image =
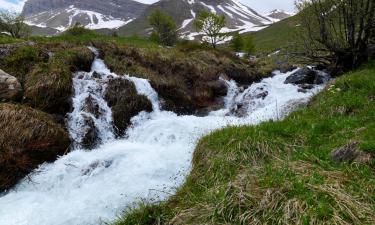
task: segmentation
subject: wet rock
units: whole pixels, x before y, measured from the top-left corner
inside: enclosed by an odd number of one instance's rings
[[[309,90],[310,90],[314,88],[314,85],[310,84],[302,84],[298,86],[302,89]]]
[[[350,163],[354,162],[361,163],[369,163],[373,160],[371,154],[363,152],[364,151],[359,150],[358,145],[360,144],[357,142],[352,141],[350,142],[344,146],[332,151],[331,155],[331,159],[336,162],[348,162]]]
[[[325,77],[316,71],[313,70],[309,68],[305,67],[305,68],[300,69],[295,72],[288,77],[287,78],[284,83],[287,84],[323,84],[325,80]]]
[[[228,88],[224,81],[220,81],[222,80],[219,80],[215,81],[207,82],[207,86],[213,91],[215,96],[225,96],[227,94]]]
[[[85,99],[85,102],[83,110],[94,115],[97,119],[101,115],[100,108],[99,104],[98,103],[92,96],[93,95],[88,95],[90,96]]]
[[[108,83],[105,94],[105,99],[108,103],[112,110],[112,115],[116,133],[117,136],[123,136],[127,128],[131,123],[131,118],[137,115],[143,111],[152,112],[152,106],[151,102],[147,98],[147,97],[142,95],[138,95],[138,94],[134,85],[132,82],[124,79],[111,79]]]
[[[94,120],[91,117],[84,115],[84,121],[86,128],[86,132],[80,144],[85,149],[92,149],[96,147],[99,144],[100,140],[98,139],[99,133],[98,129],[96,128]]]
[[[62,155],[69,150],[70,140],[68,133],[62,126],[58,124],[47,114],[37,110],[28,107],[2,103],[0,106],[0,192],[5,190],[11,187],[41,164],[45,162],[50,162],[56,159],[58,155]]]
[[[301,88],[300,89],[299,87],[298,92],[303,93],[308,93],[308,90]]]
[[[279,67],[279,70],[281,73],[285,73],[290,72],[296,69],[297,67],[293,65],[287,64],[288,65],[283,65]]]
[[[99,72],[94,71],[92,77],[97,79],[101,79],[102,75],[103,74],[97,73]]]
[[[6,73],[0,69],[0,102],[16,101],[20,99],[22,95],[22,88],[20,83],[17,79],[17,78]]]

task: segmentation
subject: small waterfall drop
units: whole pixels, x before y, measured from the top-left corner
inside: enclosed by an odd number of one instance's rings
[[[98,58],[98,52],[94,47],[89,49],[96,55],[90,72],[78,72],[73,75],[73,85],[74,89],[73,106],[73,112],[68,115],[68,129],[72,139],[74,140],[74,149],[81,148],[86,148],[89,144],[94,146],[114,139],[115,136],[113,131],[112,122],[112,112],[106,101],[104,100],[104,96],[107,80],[116,76],[110,72],[102,60]]]
[[[133,82],[138,92],[145,95],[152,103],[154,111],[150,113],[143,112],[132,119],[132,125],[127,131],[127,138],[115,140],[112,128],[111,111],[103,97],[107,79],[120,77],[110,72],[102,60],[96,58],[90,73],[74,73],[74,110],[69,116],[69,130],[77,145],[77,149],[51,163],[42,165],[10,192],[0,197],[0,225],[69,225],[74,224],[83,225],[104,224],[112,221],[129,205],[143,198],[150,199],[165,200],[184,181],[190,170],[193,151],[200,138],[212,131],[230,125],[249,125],[258,124],[264,121],[280,119],[292,110],[290,106],[297,102],[306,102],[315,94],[322,89],[325,85],[315,86],[310,92],[300,93],[296,85],[284,84],[285,79],[292,73],[275,73],[275,75],[245,89],[240,87],[233,81],[225,81],[228,87],[228,93],[224,100],[225,107],[204,117],[190,116],[179,116],[174,113],[160,110],[158,95],[147,80],[128,76],[122,77]],[[91,151],[83,151],[81,142],[87,131],[85,116],[93,120],[102,144]],[[88,101],[95,102],[94,110],[87,110],[84,104]]]

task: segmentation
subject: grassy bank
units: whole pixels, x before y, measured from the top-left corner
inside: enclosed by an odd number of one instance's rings
[[[375,154],[375,62],[373,61],[358,71],[346,74],[333,82],[331,86],[315,97],[308,107],[292,114],[281,122],[269,122],[256,126],[226,128],[208,135],[201,140],[194,154],[193,169],[185,184],[167,201],[152,205],[144,203],[135,209],[128,209],[116,225],[138,224],[375,224],[375,183],[373,154]],[[356,153],[347,161],[338,162],[332,159],[331,152],[344,146]]]

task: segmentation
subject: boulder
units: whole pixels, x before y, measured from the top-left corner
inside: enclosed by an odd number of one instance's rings
[[[314,70],[306,67],[298,70],[289,76],[287,78],[284,83],[287,84],[323,84],[325,80],[325,77]]]
[[[22,88],[20,83],[17,79],[17,78],[6,73],[0,69],[0,101],[4,102],[15,101],[19,100],[22,94]]]
[[[92,96],[93,95],[88,95],[90,96],[85,99],[85,102],[83,110],[89,113],[94,115],[96,117],[94,118],[99,118],[99,117],[101,114],[100,107],[98,103]]]
[[[65,129],[60,125],[54,122],[53,118],[47,114],[31,108],[23,106],[4,103],[0,105],[0,126],[1,130],[0,134],[0,192],[10,188],[42,163],[52,161],[56,159],[58,155],[62,155],[69,150],[70,142],[69,136]]]
[[[80,144],[85,149],[93,149],[99,144],[100,140],[98,139],[99,133],[99,132],[95,125],[94,121],[91,117],[87,116],[84,115],[84,121],[86,128],[86,132]]]
[[[123,136],[127,128],[131,122],[131,118],[143,111],[151,112],[153,110],[151,102],[145,97],[147,96],[139,95],[134,85],[131,81],[119,78],[109,80],[108,85],[105,92],[105,98],[112,110],[112,115],[116,133],[117,136]]]

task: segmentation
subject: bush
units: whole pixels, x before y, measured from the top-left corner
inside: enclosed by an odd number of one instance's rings
[[[239,51],[243,50],[244,45],[244,41],[242,36],[238,33],[236,33],[233,37],[230,43],[230,46],[232,50],[236,52],[241,52]]]
[[[255,46],[252,35],[248,34],[250,35],[246,35],[243,39],[243,48],[242,48],[244,52],[248,55],[254,54],[255,50]]]
[[[150,39],[163,45],[168,46],[173,46],[177,42],[178,36],[177,27],[173,19],[168,15],[164,13],[159,10],[156,10],[150,15],[149,20],[150,25],[152,26],[154,31],[153,32],[150,37]]]
[[[86,28],[80,24],[79,23],[75,24],[75,25],[64,32],[61,34],[64,35],[76,36],[87,35],[95,35],[95,32]]]

